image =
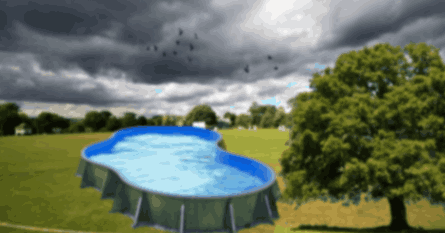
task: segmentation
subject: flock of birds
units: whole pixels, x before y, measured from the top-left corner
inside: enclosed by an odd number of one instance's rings
[[[153,45],[151,46],[147,46],[146,50],[149,51],[152,49],[155,52],[159,51],[157,45]],[[251,72],[250,71],[248,63],[244,68],[244,71],[247,73]],[[194,46],[191,42],[189,45],[189,50],[192,51],[194,50]],[[183,34],[184,32],[180,27],[179,29],[179,36],[180,38]],[[178,38],[176,41],[176,46],[180,46],[181,42]],[[165,57],[167,56],[167,51],[164,50],[162,53],[162,56]],[[175,50],[173,50],[172,53],[175,56],[179,55],[177,54],[179,53]],[[271,55],[267,55],[267,59],[270,61],[273,59]],[[187,56],[188,61],[191,62],[192,62],[193,58],[189,56]],[[195,40],[198,40],[198,36],[197,33],[194,33],[194,36]],[[274,70],[278,70],[278,66],[276,64],[274,67]]]

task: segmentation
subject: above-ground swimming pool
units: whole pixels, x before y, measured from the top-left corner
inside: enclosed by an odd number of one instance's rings
[[[118,131],[109,139],[89,146],[83,149],[80,163],[76,175],[82,177],[81,188],[94,187],[102,192],[102,198],[112,198],[114,202],[111,212],[120,212],[134,219],[133,227],[150,226],[166,230],[184,232],[209,231],[235,231],[262,223],[272,223],[278,216],[276,204],[280,194],[274,171],[262,162],[224,151],[226,145],[219,133],[195,127],[157,126],[128,128]]]

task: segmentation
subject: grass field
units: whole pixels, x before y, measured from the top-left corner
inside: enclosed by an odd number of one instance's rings
[[[99,133],[95,134],[49,135],[42,136],[10,137],[0,137],[0,223],[85,232],[164,232],[151,228],[144,227],[136,229],[131,229],[132,219],[117,213],[112,214],[108,213],[112,206],[112,200],[100,200],[100,193],[92,188],[80,189],[81,179],[74,176],[78,166],[81,150],[90,143],[107,139],[112,133]],[[342,207],[341,203],[333,204],[319,200],[307,204],[294,211],[293,206],[282,203],[278,203],[279,218],[274,225],[260,225],[250,229],[246,229],[238,232],[383,232],[387,231],[375,227],[388,225],[390,221],[389,205],[386,199],[382,199],[378,202],[368,202],[363,201],[357,206]],[[288,132],[281,132],[276,129],[261,129],[256,132],[244,130],[220,130],[227,145],[228,151],[258,159],[270,165],[278,174],[280,170],[279,159],[283,151],[287,148],[284,144],[288,138]],[[424,200],[416,204],[407,205],[409,225],[416,227],[422,227],[430,232],[445,232],[445,214],[442,206],[432,206]],[[0,232],[34,232],[29,230],[3,226],[0,224]],[[284,190],[283,180],[280,176],[278,180],[281,190]]]

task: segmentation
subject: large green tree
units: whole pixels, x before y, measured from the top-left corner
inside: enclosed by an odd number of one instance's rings
[[[337,59],[334,69],[326,68],[324,75],[314,74],[311,85],[316,91],[298,94],[296,101],[298,108],[292,109],[293,121],[292,144],[282,155],[281,162],[282,170],[281,174],[287,184],[282,199],[297,203],[297,207],[313,198],[330,198],[335,201],[348,199],[346,204],[353,200],[355,205],[360,202],[360,193],[365,193],[374,199],[387,198],[390,206],[391,220],[389,228],[393,230],[409,229],[405,201],[419,201],[421,197],[426,197],[433,203],[445,202],[445,127],[444,123],[445,109],[445,67],[439,55],[438,50],[423,43],[417,44],[410,43],[403,49],[386,44],[378,44],[372,47],[343,54]],[[410,64],[404,57],[405,52],[413,59]]]
[[[90,128],[95,132],[97,131],[106,125],[106,120],[104,117],[103,113],[102,113],[95,111],[89,111],[85,116],[84,121],[83,121],[85,126]]]
[[[67,118],[66,118],[54,113],[52,113],[52,117],[53,123],[54,128],[59,128],[63,130],[64,131],[69,128],[70,124],[70,120]]]
[[[41,112],[35,119],[35,125],[38,134],[49,133],[53,132],[52,131],[52,118],[50,113],[48,112]]]
[[[177,115],[176,118],[176,125],[181,126],[183,125],[185,120],[185,116]]]
[[[249,112],[252,119],[252,125],[256,125],[259,126],[261,121],[262,116],[264,115],[267,109],[264,105],[262,106],[258,105],[258,103],[254,101],[249,109]]]
[[[159,115],[157,115],[153,116],[150,120],[150,123],[151,121],[154,125],[155,126],[162,126],[163,120],[163,116]]]
[[[177,122],[177,117],[173,115],[164,115],[162,119],[162,125],[167,126],[175,126]]]
[[[147,119],[147,124],[145,125],[150,126],[155,126],[156,125],[153,119],[152,118],[148,118],[150,119]]]
[[[100,112],[101,115],[105,122],[104,127],[110,118],[111,117],[113,116],[112,113],[107,110],[104,110]]]
[[[121,120],[122,128],[132,127],[136,126],[138,122],[137,121],[136,114],[131,112],[126,112],[122,118]]]
[[[263,128],[269,128],[274,127],[274,120],[276,112],[276,107],[274,106],[265,106],[267,107],[266,111],[262,117],[261,116],[260,127]]]
[[[204,104],[202,105],[198,105],[193,108],[187,115],[185,119],[185,125],[192,125],[193,122],[198,121],[202,121],[206,122],[207,127],[211,127],[216,125],[217,123],[217,117],[215,112],[213,111],[209,105]]]
[[[53,129],[56,128],[60,128],[63,130],[69,128],[70,124],[70,120],[60,116],[59,115],[55,113],[45,112],[41,112],[37,117],[34,122],[35,122],[35,126],[38,134],[46,133],[49,134],[53,133]]]
[[[0,105],[0,135],[11,135],[15,134],[15,127],[19,125],[21,121],[19,114],[19,107],[17,104],[13,103],[7,103]]]
[[[286,141],[285,145],[288,146],[291,144],[292,136],[292,125],[293,127],[292,118],[292,112],[290,112],[285,114],[285,119],[284,124],[286,127],[290,129],[289,132],[289,137],[288,141]]]
[[[267,121],[263,121],[264,125],[265,123],[266,125],[265,129],[274,123],[269,122],[272,121],[276,111],[276,106],[272,105],[259,105],[255,102],[254,101],[249,109],[250,115],[252,119],[252,125],[255,125],[260,126],[264,128],[265,127],[261,126],[262,120],[264,116],[268,111],[269,113],[267,117]],[[269,115],[272,114],[272,117]]]
[[[70,133],[81,133],[85,132],[85,127],[83,121],[80,121],[72,123],[68,129],[66,130]]]
[[[286,127],[291,128],[293,126],[292,115],[292,110],[291,112],[286,114],[286,124],[285,122]],[[293,110],[297,108],[297,105],[296,100],[297,96],[296,96],[292,98],[287,101],[288,104],[291,108]]]
[[[280,126],[281,125],[286,125],[286,114],[284,108],[285,107],[280,106],[275,113],[273,120],[273,127],[276,128]]]
[[[245,128],[248,128],[252,123],[252,117],[246,114],[242,114],[238,115],[236,119],[236,123],[235,125],[237,126],[241,126]]]
[[[22,112],[18,114],[20,119],[21,124],[22,123],[26,123],[31,129],[33,131],[31,132],[35,134],[37,129],[36,129],[33,119],[32,119],[25,113]]]
[[[145,116],[139,116],[137,119],[137,125],[142,126],[146,126],[147,124],[147,120]]]
[[[287,102],[290,107],[292,108],[296,108],[297,106],[296,100],[297,96],[290,98]]]
[[[237,116],[234,114],[230,112],[226,112],[223,117],[226,119],[230,120],[230,126],[233,127],[235,125],[236,119]]]
[[[105,126],[108,131],[116,131],[121,128],[122,125],[120,120],[117,117],[113,116],[112,117],[111,116],[107,122],[106,126]]]

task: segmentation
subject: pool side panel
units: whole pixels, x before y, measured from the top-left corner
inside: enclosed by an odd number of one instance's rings
[[[255,161],[244,157],[236,157],[225,151],[219,150],[219,158],[223,163],[243,169],[247,172],[258,176],[263,179],[269,179],[267,185],[255,191],[232,196],[208,197],[184,197],[152,192],[131,184],[120,176],[117,172],[106,166],[89,161],[88,156],[82,157],[76,175],[82,176],[81,188],[93,187],[102,192],[102,198],[113,199],[113,206],[110,212],[115,213],[119,212],[133,219],[133,228],[147,226],[165,230],[179,232],[181,225],[181,206],[184,206],[184,215],[183,224],[184,232],[232,231],[232,218],[229,206],[233,206],[233,218],[236,230],[247,228],[266,223],[273,224],[273,219],[279,218],[276,203],[281,194],[274,173],[264,169],[259,173],[254,168],[262,168],[260,164],[254,164]],[[94,146],[84,149],[83,153],[100,151],[100,147]],[[101,144],[108,151],[117,139],[115,138],[110,142]],[[218,145],[222,149],[226,149],[224,141],[219,136]],[[266,204],[265,198],[268,198],[270,209]],[[215,137],[210,134],[205,137],[211,139]],[[126,135],[135,135],[128,131]],[[135,133],[143,133],[137,129]],[[195,131],[190,129],[190,135]]]
[[[112,183],[113,175],[104,183],[103,179],[94,177],[103,173],[95,164],[86,165],[82,179],[82,188],[87,187],[93,187],[98,190],[102,190],[102,196],[106,196],[114,201],[110,213],[121,213],[133,219],[135,223],[133,227],[135,228],[143,226],[155,227],[155,228],[179,232],[181,219],[181,206],[184,205],[184,232],[211,231],[231,231],[232,225],[229,205],[232,204],[234,211],[234,217],[236,229],[239,230],[244,228],[266,223],[273,224],[273,220],[279,218],[276,203],[276,197],[279,197],[280,193],[277,182],[268,188],[259,192],[227,198],[224,197],[211,199],[206,199],[198,198],[194,199],[160,195],[140,190],[115,179]],[[265,199],[267,195],[273,218],[270,218]],[[137,213],[139,200],[142,196],[141,204]],[[115,173],[112,171],[108,171],[108,175]],[[102,183],[106,187],[101,188]],[[115,193],[114,197],[109,193]]]

